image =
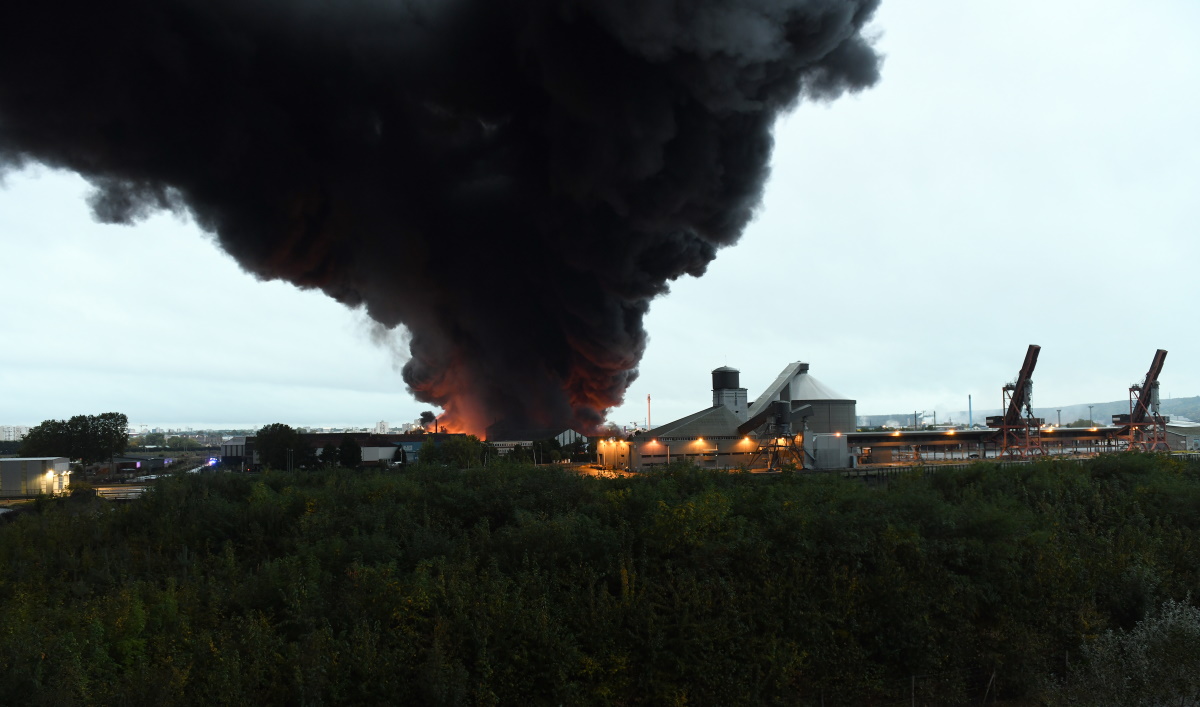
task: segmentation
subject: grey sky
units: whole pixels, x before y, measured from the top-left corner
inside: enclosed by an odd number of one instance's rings
[[[1148,365],[1156,347],[1171,350],[1163,376],[1164,396],[1200,395],[1200,341],[1192,305],[1196,300],[1195,194],[1200,193],[1200,43],[1200,7],[1188,0],[1078,3],[885,1],[874,25],[886,63],[877,88],[824,105],[804,104],[778,125],[773,177],[758,216],[739,245],[721,252],[705,277],[676,282],[671,295],[655,302],[646,324],[652,338],[637,381],[610,419],[620,424],[645,418],[645,395],[654,395],[654,420],[663,423],[709,404],[709,370],[722,364],[737,366],[753,397],[791,360],[809,360],[815,377],[858,402],[859,414],[963,409],[971,393],[978,408],[999,406],[1000,386],[1013,377],[1029,342],[1042,345],[1033,404],[1047,406],[1120,399]],[[195,227],[163,214],[133,228],[92,223],[82,180],[68,174],[32,170],[8,176],[0,197],[0,293],[4,302],[0,356],[0,424],[33,424],[47,418],[117,410],[136,423],[187,424],[246,423],[332,424],[411,421],[425,407],[404,392],[391,347],[373,344],[365,318],[322,296],[277,282],[261,283],[244,274]]]

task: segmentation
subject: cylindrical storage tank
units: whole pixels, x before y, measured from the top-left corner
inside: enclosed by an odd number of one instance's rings
[[[809,431],[815,433],[844,433],[854,432],[857,428],[856,401],[842,396],[818,381],[809,373],[807,365],[802,365],[796,376],[790,381],[793,405],[809,404],[813,409],[807,422]]]
[[[740,372],[736,369],[725,366],[712,371],[713,390],[723,390],[736,389],[740,388]]]

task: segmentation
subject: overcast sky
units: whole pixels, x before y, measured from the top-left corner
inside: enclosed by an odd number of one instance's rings
[[[1156,347],[1170,350],[1162,378],[1163,398],[1200,395],[1200,321],[1195,312],[1200,249],[1195,238],[1200,177],[1200,4],[1192,0],[1099,0],[1088,4],[1038,1],[885,0],[873,26],[885,59],[882,82],[872,90],[828,104],[804,104],[778,124],[772,177],[760,212],[737,246],[721,252],[704,277],[676,282],[670,295],[655,302],[646,323],[651,339],[638,379],[609,419],[619,424],[645,421],[647,393],[659,424],[711,405],[711,368],[737,366],[753,399],[789,361],[808,360],[814,377],[858,403],[858,414],[964,410],[970,393],[977,409],[1000,407],[1000,387],[1014,377],[1030,342],[1042,345],[1033,400],[1038,408],[1123,399],[1148,367]],[[84,413],[125,412],[134,424],[201,427],[279,422],[318,426],[412,421],[427,406],[410,397],[400,377],[403,341],[373,342],[367,319],[320,294],[251,278],[192,224],[164,214],[132,227],[95,224],[83,199],[89,188],[75,175],[35,168],[7,176],[0,199],[0,424],[27,424]]]

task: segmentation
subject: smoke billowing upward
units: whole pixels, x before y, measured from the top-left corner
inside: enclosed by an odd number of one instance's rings
[[[403,325],[412,333],[404,378],[418,399],[442,406],[448,428],[479,431],[498,418],[522,426],[594,426],[632,383],[648,337],[642,325],[650,301],[681,275],[701,275],[719,248],[735,243],[760,200],[772,146],[773,119],[801,98],[828,99],[875,83],[880,61],[861,31],[879,0],[342,0],[66,0],[57,3],[9,2],[0,9],[0,170],[34,161],[79,172],[96,188],[89,205],[102,222],[133,222],[159,209],[187,210],[249,273],[323,291],[388,327]]]

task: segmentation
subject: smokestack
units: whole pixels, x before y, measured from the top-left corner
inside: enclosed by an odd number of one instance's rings
[[[700,276],[719,249],[735,243],[759,203],[771,153],[773,120],[802,99],[828,100],[875,83],[880,60],[861,32],[880,0],[725,0],[613,2],[609,0],[350,0],[334,3],[215,0],[67,0],[0,3],[0,172],[36,163],[78,171],[95,189],[88,199],[97,220],[132,224],[162,209],[188,214],[253,276],[320,290],[350,307],[360,307],[383,328],[406,327],[411,352],[403,376],[416,398],[442,407],[444,428],[479,432],[498,419],[526,427],[596,428],[634,380],[648,338],[642,324],[651,300],[682,275]]]

